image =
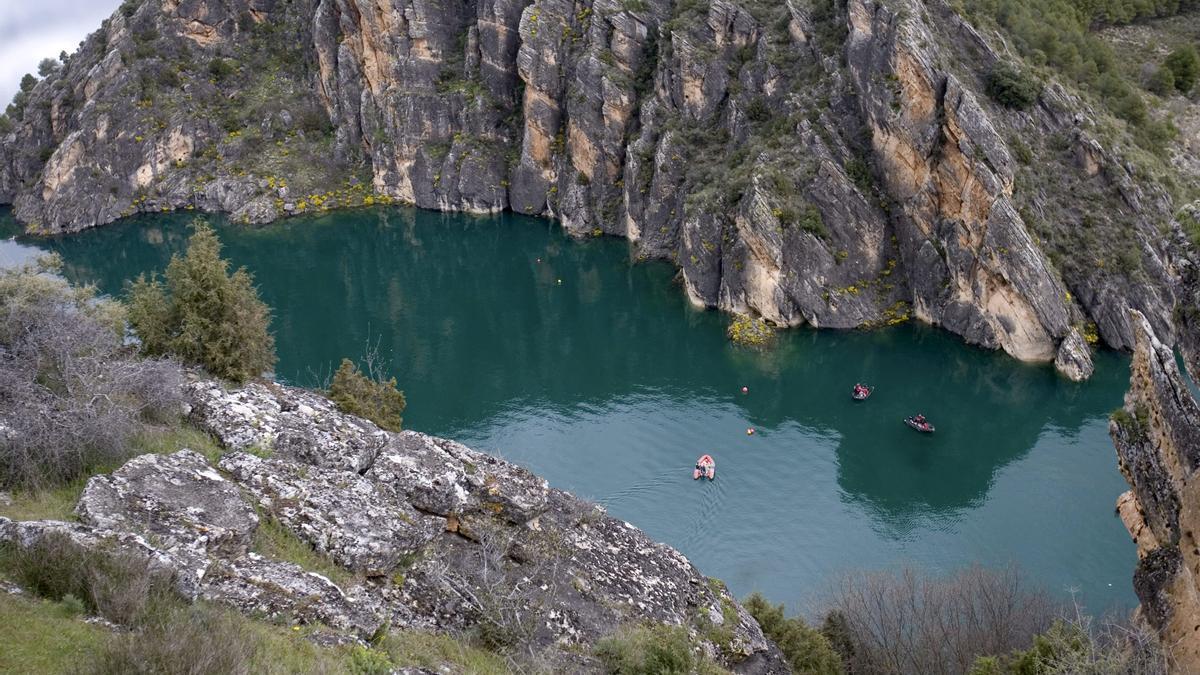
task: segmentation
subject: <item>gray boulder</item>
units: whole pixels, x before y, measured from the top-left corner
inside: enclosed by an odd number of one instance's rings
[[[271,451],[274,456],[292,459],[313,465],[362,473],[369,468],[387,441],[387,435],[371,422],[339,413],[331,401],[315,393],[297,389],[282,390],[278,385],[250,384],[240,390],[228,391],[212,381],[198,381],[188,386],[188,399],[192,408],[191,417],[230,450],[262,449]]]
[[[134,458],[110,475],[95,476],[89,480],[75,511],[82,522],[98,530],[136,533],[153,540],[158,548],[169,551],[181,548],[205,551],[215,555],[232,556],[241,555],[248,550],[259,520],[253,508],[242,498],[237,486],[225,479],[198,453],[187,449],[168,455],[147,454]]]
[[[1057,370],[1070,380],[1078,382],[1088,379],[1094,371],[1094,367],[1089,346],[1077,328],[1073,328],[1062,341],[1059,346],[1054,363]]]

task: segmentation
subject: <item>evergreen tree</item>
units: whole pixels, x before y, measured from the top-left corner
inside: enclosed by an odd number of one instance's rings
[[[230,276],[228,262],[220,257],[220,243],[212,227],[198,220],[184,256],[173,256],[165,272],[165,282],[142,275],[131,286],[128,297],[130,322],[142,343],[143,351],[153,355],[173,355],[188,363],[200,365],[214,375],[240,383],[269,371],[275,363],[274,338],[269,332],[270,310],[259,298],[250,273],[241,267]]]

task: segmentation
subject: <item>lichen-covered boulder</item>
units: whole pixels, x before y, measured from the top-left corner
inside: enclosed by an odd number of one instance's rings
[[[380,610],[367,593],[353,598],[328,578],[306,570],[293,563],[271,560],[252,553],[235,560],[215,562],[206,576],[200,595],[205,599],[230,605],[247,614],[290,620],[299,623],[319,623],[336,629],[353,631],[361,636],[370,636],[383,622]]]
[[[240,555],[248,550],[259,521],[253,507],[242,498],[237,486],[225,479],[198,453],[186,449],[169,455],[146,454],[132,459],[110,475],[95,476],[89,480],[75,510],[82,522],[99,530],[136,533],[152,539],[158,548],[169,551],[179,548],[188,548],[226,556]]]
[[[444,527],[444,519],[420,513],[404,502],[389,498],[372,482],[355,473],[301,464],[283,459],[265,459],[239,452],[227,455],[220,461],[219,467],[226,471],[258,501],[259,506],[298,536],[348,569],[370,575],[388,574],[404,556],[410,555],[427,544]]]
[[[197,381],[187,387],[192,418],[230,450],[244,450],[255,447],[271,451],[274,455],[294,459],[309,464],[361,473],[370,467],[387,440],[387,435],[373,424],[363,419],[341,413],[330,400],[313,392],[292,388],[285,389],[277,385],[252,383],[239,390],[228,391],[212,381]]]
[[[517,524],[529,521],[545,510],[549,491],[548,483],[528,470],[495,457],[474,451],[459,443],[410,431],[394,434],[389,444],[366,475],[418,509],[443,516],[459,515],[474,511],[485,511]]]

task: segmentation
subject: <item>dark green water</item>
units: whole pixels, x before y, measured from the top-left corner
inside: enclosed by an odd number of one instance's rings
[[[1119,405],[1127,382],[1127,358],[1102,352],[1090,383],[1071,385],[1052,371],[965,346],[951,336],[917,324],[870,333],[789,331],[773,353],[748,353],[726,343],[723,316],[689,307],[667,264],[630,265],[627,244],[613,239],[571,241],[547,221],[510,216],[477,218],[398,209],[381,209],[294,220],[260,229],[218,228],[228,257],[254,271],[264,299],[275,309],[280,379],[307,386],[345,355],[360,355],[368,341],[378,341],[408,397],[407,427],[453,438],[526,465],[558,486],[608,505],[609,511],[683,551],[707,573],[725,579],[739,596],[757,589],[799,611],[820,600],[829,583],[845,570],[909,566],[942,572],[975,562],[994,566],[1013,562],[1055,592],[1075,591],[1093,609],[1130,604],[1135,551],[1114,513],[1115,498],[1125,489],[1106,430],[1107,413]],[[69,278],[119,294],[125,279],[163,266],[185,242],[187,217],[144,217],[61,240],[0,242],[0,262],[17,260],[40,248],[61,252]],[[719,463],[714,484],[692,482],[690,465],[705,452]],[[920,411],[939,427],[935,436],[920,435],[901,425],[903,416]],[[878,385],[870,401],[854,404],[847,394],[857,379]]]

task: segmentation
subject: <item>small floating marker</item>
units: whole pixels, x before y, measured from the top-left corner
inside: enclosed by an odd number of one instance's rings
[[[748,394],[749,390],[747,386],[743,386],[742,388],[741,386],[741,393],[746,394]]]
[[[558,279],[557,280],[557,284],[560,285],[562,284],[562,279],[560,278]]]
[[[756,433],[754,428],[747,428],[746,433],[748,435],[753,435]]]
[[[535,259],[537,263],[541,263],[542,261],[543,260],[539,257]]]

